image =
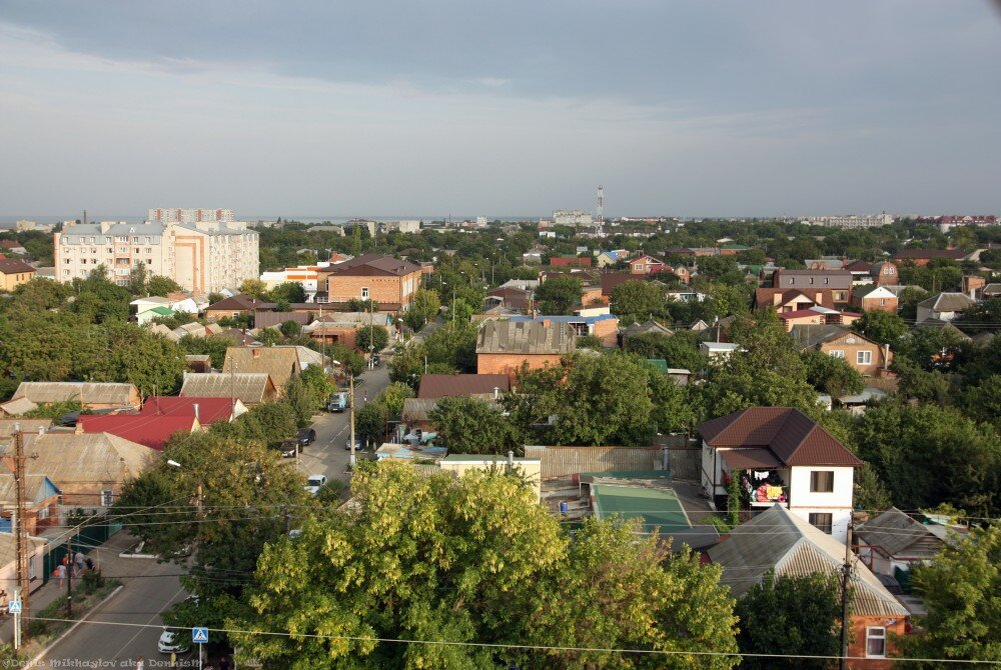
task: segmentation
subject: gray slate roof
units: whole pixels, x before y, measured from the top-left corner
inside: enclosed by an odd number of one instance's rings
[[[566,323],[553,323],[549,325],[534,321],[517,322],[489,320],[485,322],[478,334],[476,353],[535,354],[563,355],[574,351],[575,335]]]
[[[835,324],[799,324],[792,327],[790,335],[798,348],[809,349],[849,334],[859,339],[876,344],[867,338],[843,326]]]
[[[975,304],[974,300],[965,294],[956,292],[943,292],[919,302],[918,306],[930,309],[937,312],[952,312],[964,310]]]
[[[776,505],[732,530],[729,537],[707,551],[713,562],[723,566],[722,584],[729,586],[733,595],[739,597],[748,591],[751,586],[762,581],[769,570],[774,570],[776,577],[815,574],[839,574],[845,558],[845,546],[780,505]],[[864,564],[855,557],[854,568],[857,580],[852,604],[854,614],[865,616],[907,616],[907,611]]]
[[[935,555],[944,545],[941,539],[927,527],[908,516],[894,506],[858,527],[856,533],[861,543],[878,547],[890,556],[902,555],[919,558],[929,558]]]
[[[233,395],[245,404],[258,404],[267,400],[267,391],[270,385],[273,389],[273,383],[267,373],[185,373],[181,390],[179,395],[183,397],[229,397]]]
[[[26,398],[36,403],[56,403],[82,399],[85,404],[112,404],[125,405],[129,404],[131,395],[136,390],[131,384],[123,383],[49,382],[22,382],[14,394],[13,399]]]

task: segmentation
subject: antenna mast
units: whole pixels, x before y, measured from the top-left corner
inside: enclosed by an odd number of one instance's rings
[[[603,215],[603,203],[604,199],[603,192],[603,185],[597,185],[597,205],[596,214],[597,222],[600,226],[604,222]]]

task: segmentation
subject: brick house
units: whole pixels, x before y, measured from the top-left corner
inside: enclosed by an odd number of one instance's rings
[[[709,560],[724,567],[720,583],[729,587],[732,595],[740,599],[753,585],[763,582],[770,572],[777,578],[803,576],[817,573],[832,576],[840,575],[845,559],[845,546],[781,505],[775,505],[730,532],[725,540],[708,549]],[[894,638],[907,632],[909,612],[858,558],[852,557],[854,578],[851,607],[851,630],[848,667],[854,670],[888,670],[893,667],[892,653]]]
[[[873,265],[870,271],[870,277],[877,286],[899,285],[899,271],[897,265],[891,262],[887,261]]]
[[[855,292],[852,299],[852,306],[863,311],[884,311],[896,313],[898,306],[898,300],[897,296],[883,286],[880,286],[867,292],[860,290]]]
[[[801,290],[809,296],[818,290],[831,292],[830,300],[833,308],[847,307],[850,302],[854,278],[851,272],[843,269],[835,270],[789,270],[780,268],[772,274],[772,289],[792,289]]]
[[[37,535],[50,526],[59,524],[59,501],[61,492],[51,480],[43,474],[25,475],[25,512],[22,522],[28,535]],[[0,472],[0,507],[4,510],[0,515],[0,532],[11,533],[13,511],[17,504],[16,487],[13,474]]]
[[[422,269],[418,265],[381,254],[365,254],[331,267],[326,286],[328,303],[345,303],[351,300],[372,300],[379,304],[381,308],[393,311],[405,311],[409,306],[414,294],[421,284]]]
[[[644,255],[629,261],[630,274],[635,275],[646,275],[661,271],[666,267],[662,261],[648,255]]]
[[[788,289],[768,287],[755,289],[754,305],[756,309],[771,308],[780,313],[804,310],[814,307],[823,307],[836,310],[839,304],[847,305],[847,299],[848,291],[827,289]],[[842,302],[835,302],[836,292],[838,297]]]
[[[158,451],[162,451],[166,442],[176,433],[189,434],[198,430],[200,426],[194,415],[161,415],[149,414],[129,415],[122,414],[118,415],[80,415],[75,428],[78,433],[93,433],[113,435]]]
[[[799,350],[815,349],[834,357],[842,359],[864,376],[874,377],[880,375],[892,361],[892,353],[889,348],[839,325],[828,324],[824,325],[799,325],[791,327],[790,334]]]
[[[577,337],[592,336],[599,338],[604,346],[613,346],[617,345],[618,325],[618,318],[611,314],[601,314],[592,316],[553,316],[543,315],[532,317],[512,316],[509,321],[518,322],[536,321],[545,325],[564,324],[570,328]]]
[[[513,383],[518,371],[525,365],[531,370],[559,364],[562,357],[574,351],[576,334],[568,324],[556,322],[543,323],[539,321],[499,321],[491,320],[485,322],[478,333],[476,352],[478,374],[506,374]]]
[[[0,292],[10,292],[20,285],[29,282],[35,275],[37,269],[20,260],[4,258],[0,258]]]

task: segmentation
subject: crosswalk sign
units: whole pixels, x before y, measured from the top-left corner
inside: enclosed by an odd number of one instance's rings
[[[208,627],[194,627],[192,630],[192,642],[196,644],[201,644],[208,643]]]
[[[8,602],[8,610],[10,614],[22,614],[22,600],[12,600]]]

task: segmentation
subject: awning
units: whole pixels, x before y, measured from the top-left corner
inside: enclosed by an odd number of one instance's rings
[[[771,469],[781,467],[781,463],[769,449],[760,448],[721,450],[721,454],[724,460],[731,468],[740,469]]]

